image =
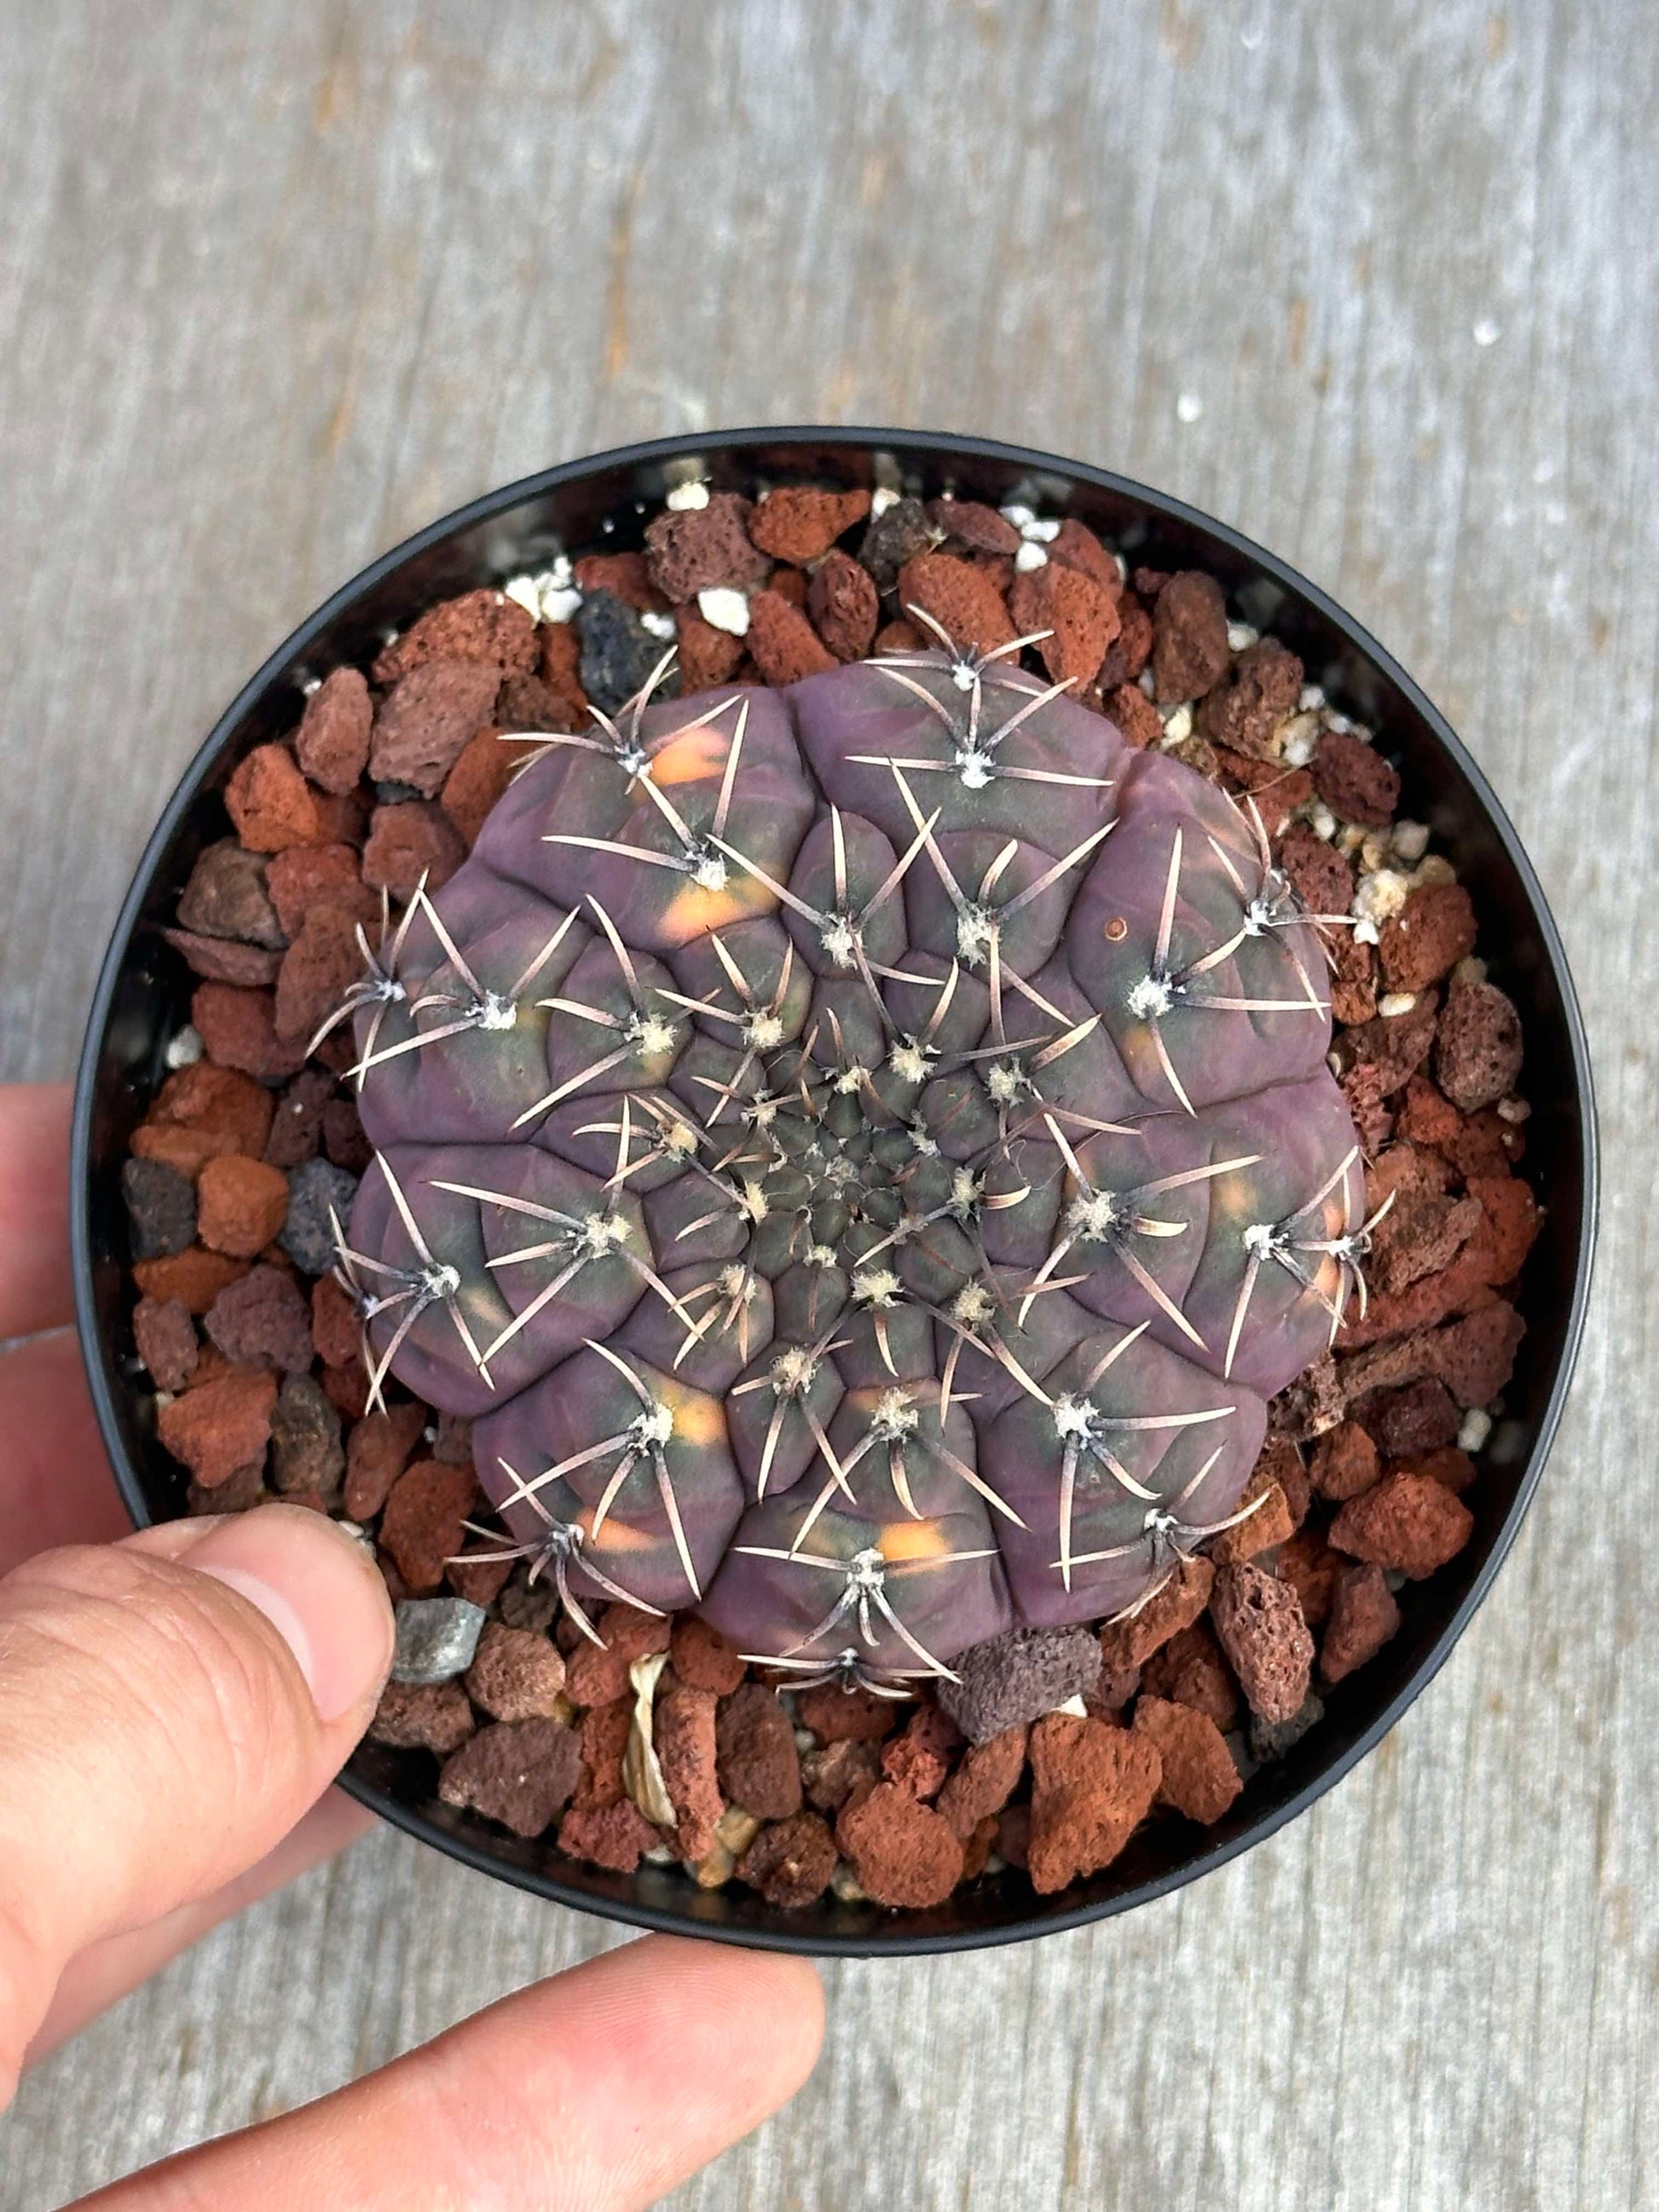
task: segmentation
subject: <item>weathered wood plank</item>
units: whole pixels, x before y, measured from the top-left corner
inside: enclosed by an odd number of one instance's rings
[[[1659,1671],[1648,1498],[1656,1425],[1634,1378],[1659,1369],[1654,1151],[1656,467],[1656,54],[1635,12],[1554,0],[1090,7],[1083,0],[719,4],[256,0],[147,10],[141,37],[95,0],[0,1],[0,758],[11,867],[0,882],[0,1061],[8,1075],[66,1073],[105,933],[149,822],[218,705],[293,620],[381,545],[472,492],[569,453],[680,425],[822,417],[980,428],[1111,462],[1237,520],[1346,598],[1448,707],[1509,800],[1565,925],[1599,1053],[1610,1176],[1606,1246],[1592,1344],[1553,1470],[1511,1566],[1447,1672],[1383,1749],[1315,1814],[1223,1875],[1127,1921],[1007,1954],[834,1971],[830,2048],[797,2106],[679,2197],[691,2207],[1239,2206],[1640,2205],[1655,2196],[1653,1840]],[[31,2079],[0,2133],[0,2208],[34,2212],[177,2145],[321,2092],[509,1989],[612,1940],[383,1835],[205,1944]]]

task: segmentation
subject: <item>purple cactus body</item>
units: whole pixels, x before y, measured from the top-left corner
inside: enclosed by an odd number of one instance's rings
[[[1273,1395],[1329,1342],[1364,1243],[1359,1150],[1329,1071],[1326,952],[1245,815],[1188,769],[1125,747],[1113,724],[1015,669],[930,650],[844,667],[781,691],[732,687],[686,700],[638,700],[579,736],[551,736],[509,787],[455,878],[411,908],[354,1000],[362,1121],[382,1157],[359,1188],[340,1266],[362,1305],[374,1395],[391,1376],[442,1409],[472,1417],[478,1474],[514,1547],[551,1572],[579,1620],[606,1599],[702,1612],[743,1649],[794,1670],[914,1678],[1006,1626],[1088,1620],[1136,1606],[1238,1508]]]

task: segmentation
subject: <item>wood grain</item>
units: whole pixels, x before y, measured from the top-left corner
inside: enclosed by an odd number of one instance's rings
[[[1097,1929],[1000,1954],[834,1970],[830,2047],[797,2106],[676,2198],[681,2209],[1040,2207],[1623,2208],[1659,2199],[1654,2008],[1659,1565],[1652,1549],[1659,1293],[1654,1157],[1656,453],[1659,49],[1618,0],[1171,1],[1102,8],[1083,0],[592,2],[253,0],[114,10],[94,0],[0,0],[0,763],[9,868],[0,878],[0,1064],[11,1077],[67,1073],[103,939],[149,821],[219,705],[288,627],[379,548],[476,490],[585,448],[690,424],[860,418],[987,431],[1118,465],[1231,519],[1331,587],[1398,653],[1459,724],[1513,811],[1565,927],[1598,1054],[1609,1185],[1596,1314],[1571,1413],[1520,1548],[1450,1666],[1384,1747],[1315,1813],[1201,1887]],[[383,1834],[204,1944],[31,2078],[0,2132],[0,2208],[36,2212],[176,2146],[315,2094],[610,1937]]]

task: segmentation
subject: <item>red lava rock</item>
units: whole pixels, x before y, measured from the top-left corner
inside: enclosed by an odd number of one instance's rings
[[[368,1375],[361,1356],[355,1354],[350,1360],[337,1365],[324,1365],[319,1377],[325,1394],[343,1421],[361,1420],[368,1407]]]
[[[1484,981],[1459,985],[1451,992],[1439,1024],[1435,1058],[1435,1075],[1446,1098],[1464,1115],[1493,1104],[1511,1091],[1521,1072],[1523,1048],[1520,1019],[1511,1001],[1495,986]]]
[[[1335,1580],[1344,1563],[1340,1555],[1331,1549],[1323,1534],[1312,1528],[1304,1528],[1281,1548],[1276,1563],[1279,1577],[1294,1590],[1309,1627],[1317,1628],[1328,1615]]]
[[[344,1465],[339,1417],[313,1375],[287,1375],[281,1383],[272,1421],[270,1479],[272,1488],[295,1503],[316,1501],[318,1510],[327,1510],[337,1499],[337,1486]]]
[[[580,635],[573,623],[547,623],[540,630],[541,651],[540,675],[544,683],[564,704],[571,715],[573,726],[580,730],[589,720],[589,706],[580,678]]]
[[[1159,592],[1152,617],[1153,638],[1152,657],[1157,700],[1164,705],[1197,699],[1210,691],[1230,665],[1224,595],[1218,581],[1200,571],[1186,571],[1172,575]]]
[[[860,544],[858,557],[871,574],[879,592],[885,593],[896,588],[902,569],[915,558],[939,544],[940,533],[920,501],[906,496],[893,502],[871,521]]]
[[[1460,1425],[1456,1405],[1443,1384],[1435,1377],[1425,1376],[1399,1389],[1369,1395],[1358,1401],[1357,1411],[1385,1455],[1395,1457],[1434,1449],[1454,1440]]]
[[[836,1821],[836,1838],[852,1863],[860,1887],[876,1902],[895,1908],[923,1909],[945,1901],[961,1878],[963,1862],[963,1845],[942,1815],[890,1782],[882,1782],[866,1796],[845,1805]]]
[[[998,1816],[994,1847],[998,1854],[1009,1865],[1023,1870],[1028,1866],[1030,1826],[1030,1807],[1023,1803],[1008,1807]]]
[[[891,1733],[900,1717],[892,1701],[877,1698],[861,1688],[846,1690],[831,1682],[800,1694],[796,1704],[800,1722],[826,1743],[842,1741],[879,1741]]]
[[[836,540],[870,512],[870,495],[865,491],[827,492],[804,487],[781,487],[755,507],[749,519],[749,535],[754,544],[776,559],[804,568],[828,552]]]
[[[432,1684],[387,1683],[367,1733],[371,1740],[398,1748],[421,1748],[446,1759],[474,1735],[476,1724],[469,1701],[459,1684],[453,1680]]]
[[[196,1185],[200,1241],[210,1249],[240,1258],[252,1259],[278,1234],[286,1216],[289,1195],[286,1175],[262,1161],[229,1153],[204,1163]]]
[[[485,818],[506,790],[518,768],[535,750],[531,744],[506,742],[494,729],[482,729],[462,750],[442,786],[441,805],[469,849],[475,841]],[[528,726],[514,715],[514,726]]]
[[[1542,1215],[1528,1184],[1518,1177],[1505,1175],[1470,1176],[1467,1194],[1479,1202],[1485,1218],[1480,1240],[1487,1258],[1487,1273],[1493,1285],[1509,1283],[1517,1275],[1541,1227]]]
[[[491,1620],[483,1626],[472,1663],[465,1676],[465,1688],[473,1703],[498,1722],[560,1717],[565,1677],[565,1661],[547,1637],[514,1629]]]
[[[1106,693],[1102,703],[1109,720],[1115,723],[1127,744],[1138,750],[1158,745],[1163,736],[1163,723],[1156,708],[1136,684],[1126,683]]]
[[[471,1507],[475,1485],[472,1471],[426,1460],[410,1466],[394,1482],[382,1512],[378,1541],[389,1555],[412,1594],[421,1595],[437,1589],[443,1578],[445,1560],[462,1551],[465,1539],[462,1522]]]
[[[499,732],[488,724],[470,744],[469,750],[479,746],[480,738],[499,743],[503,736],[520,740],[526,733],[575,732],[580,729],[584,719],[573,712],[568,700],[533,673],[506,678],[495,702],[493,723],[500,725]],[[451,770],[451,781],[458,771]]]
[[[879,621],[879,601],[874,582],[860,563],[838,549],[828,553],[811,577],[807,593],[807,610],[823,642],[839,662],[852,662],[869,653]]]
[[[617,1601],[605,1606],[598,1624],[606,1645],[627,1663],[642,1656],[669,1650],[672,1626],[671,1617],[647,1612],[638,1607]]]
[[[1241,754],[1266,758],[1267,744],[1278,723],[1296,712],[1304,680],[1304,663],[1274,638],[1266,636],[1241,653],[1227,673],[1202,700],[1194,719],[1197,730],[1212,743]]]
[[[278,953],[231,940],[198,935],[180,929],[168,928],[161,932],[167,941],[179,951],[195,974],[205,979],[250,988],[264,987],[274,981],[281,964]]]
[[[1251,1710],[1269,1723],[1288,1722],[1300,1708],[1308,1692],[1314,1646],[1293,1586],[1249,1563],[1222,1569],[1217,1573],[1210,1611],[1216,1633]]]
[[[941,497],[927,502],[927,517],[953,552],[958,550],[1009,557],[1018,553],[1022,542],[1018,530],[995,508],[981,501]]]
[[[497,590],[482,588],[434,605],[382,650],[374,665],[374,681],[390,687],[424,665],[441,660],[477,662],[492,666],[499,674],[526,672],[536,666],[539,644],[536,625],[528,611]]]
[[[1039,1894],[1053,1893],[1084,1875],[1097,1871],[1116,1856],[1153,1803],[1162,1774],[1158,1752],[1145,1735],[1091,1718],[1053,1713],[1035,1723],[1029,1740],[1032,1785],[1028,1863],[1032,1885]]]
[[[1311,769],[1316,792],[1339,819],[1372,828],[1384,827],[1393,819],[1400,793],[1400,776],[1375,747],[1352,733],[1326,729],[1321,733],[1315,748]]]
[[[220,1293],[248,1272],[246,1264],[194,1244],[179,1254],[134,1263],[133,1277],[141,1293],[159,1301],[178,1300],[191,1316],[203,1316]]]
[[[308,916],[320,908],[332,908],[368,925],[378,921],[380,905],[378,896],[362,881],[358,855],[351,846],[341,842],[294,848],[272,857],[268,876],[272,902],[286,937],[291,941],[299,936]]]
[[[373,1150],[363,1131],[358,1110],[350,1098],[336,1097],[325,1103],[321,1120],[324,1152],[331,1163],[360,1176],[366,1170],[373,1159]]]
[[[1139,1691],[1142,1673],[1139,1668],[1106,1669],[1103,1666],[1092,1687],[1082,1692],[1085,1709],[1097,1717],[1117,1716]]]
[[[737,1650],[720,1633],[695,1614],[684,1614],[674,1622],[670,1646],[672,1665],[679,1681],[688,1687],[726,1696],[734,1692],[744,1679],[747,1667]]]
[[[410,898],[424,877],[427,891],[434,892],[453,874],[466,855],[461,835],[441,807],[422,799],[380,805],[374,809],[361,866],[364,882],[403,901]]]
[[[1391,1568],[1413,1579],[1422,1579],[1449,1562],[1466,1545],[1474,1529],[1474,1516],[1457,1497],[1440,1483],[1424,1474],[1400,1472],[1384,1475],[1371,1489],[1342,1506],[1328,1534],[1334,1547],[1382,1568]]]
[[[1208,1559],[1196,1558],[1183,1561],[1161,1590],[1134,1617],[1104,1626],[1100,1637],[1104,1667],[1110,1671],[1139,1666],[1167,1641],[1202,1613],[1210,1599],[1216,1571]]]
[[[805,616],[775,590],[760,591],[750,603],[750,627],[746,645],[764,681],[781,687],[838,665],[835,657],[822,642]]]
[[[602,1809],[622,1800],[625,1795],[622,1761],[629,1735],[635,1700],[629,1693],[590,1707],[580,1717],[580,1740],[583,1774],[576,1790],[574,1803],[582,1809]],[[594,1648],[583,1643],[571,1658]],[[569,1693],[569,1664],[568,1661],[567,1690]]]
[[[759,1832],[737,1867],[738,1878],[759,1891],[769,1904],[782,1909],[800,1909],[813,1903],[828,1887],[838,1858],[836,1842],[825,1823],[815,1814],[804,1811],[786,1820],[769,1825]]]
[[[366,679],[359,670],[344,665],[335,669],[308,697],[294,744],[298,763],[310,781],[331,795],[353,792],[368,765],[373,708]]]
[[[471,1465],[473,1462],[471,1419],[440,1412],[436,1419],[436,1435],[432,1445],[431,1456],[447,1464]]]
[[[446,1565],[445,1583],[454,1594],[482,1607],[489,1607],[499,1596],[511,1574],[514,1562],[508,1559],[495,1559],[481,1554],[471,1559],[453,1559]]]
[[[715,1828],[725,1809],[717,1772],[716,1711],[718,1701],[714,1692],[678,1685],[656,1702],[653,1716],[653,1743],[667,1792],[678,1816],[676,1848],[683,1860],[695,1863],[705,1858],[715,1842]]]
[[[309,1039],[340,1004],[349,988],[361,979],[365,966],[356,937],[357,923],[353,915],[325,905],[308,913],[298,936],[283,957],[275,994],[274,1017],[277,1036],[302,1043]]]
[[[1237,1689],[1219,1645],[1206,1620],[1201,1619],[1183,1630],[1149,1659],[1140,1676],[1140,1687],[1151,1696],[1182,1704],[1206,1714],[1224,1734],[1237,1724],[1241,1709]]]
[[[1091,682],[1121,625],[1115,598],[1080,569],[1049,562],[1036,570],[1017,574],[1009,596],[1009,614],[1018,633],[1049,630],[1036,648],[1052,681],[1069,680],[1079,688]]]
[[[1017,635],[1002,598],[991,577],[969,562],[951,555],[927,551],[906,562],[897,576],[897,595],[902,609],[919,608],[940,625],[958,648],[974,647],[983,653],[1011,643]]]
[[[318,1279],[311,1291],[311,1321],[313,1340],[319,1356],[325,1364],[340,1366],[361,1353],[361,1325],[349,1293],[331,1276]]]
[[[1321,1356],[1271,1405],[1271,1424],[1276,1431],[1297,1443],[1311,1443],[1343,1418],[1347,1407],[1332,1356],[1328,1352]]]
[[[806,605],[808,579],[801,570],[781,568],[772,572],[768,586],[796,610],[804,611]]]
[[[1496,1109],[1480,1109],[1471,1115],[1460,1115],[1458,1131],[1450,1152],[1455,1169],[1467,1179],[1478,1176],[1498,1176],[1511,1171],[1524,1156],[1526,1148],[1525,1129],[1507,1121]]]
[[[606,1706],[623,1697],[629,1688],[629,1661],[609,1645],[597,1645],[582,1638],[567,1656],[566,1686],[568,1696],[578,1707]]]
[[[333,1078],[324,1070],[308,1066],[301,1070],[278,1099],[262,1152],[266,1165],[286,1170],[301,1165],[318,1154],[325,1107],[333,1091]]]
[[[618,1873],[635,1872],[643,1854],[662,1840],[659,1832],[643,1818],[629,1799],[623,1796],[598,1810],[576,1806],[566,1814],[558,1832],[559,1847],[569,1856]]]
[[[1291,814],[1313,799],[1312,778],[1305,769],[1289,769],[1271,759],[1258,759],[1200,737],[1195,742],[1210,745],[1218,768],[1230,786],[1250,795],[1269,839],[1277,836]]]
[[[574,573],[576,587],[585,594],[606,591],[638,612],[663,612],[669,603],[653,581],[646,555],[635,550],[622,552],[585,556],[575,562]]]
[[[204,1325],[210,1340],[234,1363],[273,1366],[295,1375],[309,1369],[313,1354],[309,1316],[305,1300],[290,1275],[269,1264],[260,1264],[221,1289],[206,1311]]]
[[[1455,1200],[1436,1191],[1431,1186],[1420,1185],[1399,1192],[1395,1204],[1374,1231],[1368,1273],[1372,1288],[1383,1293],[1395,1293],[1425,1276],[1443,1273],[1480,1224],[1483,1212],[1478,1200],[1468,1196]]]
[[[1151,659],[1154,643],[1154,627],[1151,613],[1132,595],[1125,592],[1118,602],[1121,627],[1118,639],[1109,649],[1101,673],[1101,681],[1109,686],[1119,683],[1137,683]]]
[[[1064,519],[1059,531],[1046,548],[1050,563],[1075,569],[1089,576],[1116,605],[1121,596],[1124,585],[1115,560],[1092,531],[1075,518]]]
[[[1362,1061],[1352,1067],[1338,1079],[1365,1156],[1370,1157],[1382,1148],[1393,1131],[1393,1117],[1384,1103],[1385,1073],[1376,1065]]]
[[[1399,1118],[1400,1133],[1416,1145],[1447,1152],[1455,1141],[1461,1125],[1457,1112],[1427,1077],[1419,1073],[1409,1078]]]
[[[231,940],[270,951],[280,951],[285,936],[269,895],[265,858],[246,848],[234,838],[225,838],[206,847],[198,857],[176,908],[176,918],[181,932],[198,936]]]
[[[1381,1467],[1377,1449],[1368,1432],[1353,1421],[1344,1421],[1326,1433],[1316,1446],[1311,1468],[1314,1489],[1323,1498],[1339,1504],[1366,1489],[1376,1480]]]
[[[902,1734],[884,1743],[879,1758],[884,1776],[921,1801],[935,1797],[949,1775],[951,1753],[962,1743],[962,1734],[950,1717],[938,1705],[924,1704],[916,1710]]]
[[[646,533],[647,556],[653,581],[672,603],[693,599],[702,590],[725,586],[741,590],[764,580],[769,565],[768,556],[752,543],[748,526],[753,511],[750,501],[733,493],[713,492],[702,508],[664,511],[648,526]]]
[[[277,1393],[276,1377],[260,1370],[239,1369],[203,1383],[157,1408],[157,1429],[162,1443],[173,1457],[185,1465],[203,1488],[214,1489],[239,1470],[264,1459]]]
[[[949,1776],[938,1796],[938,1808],[957,1838],[965,1844],[985,1819],[1001,1811],[1018,1784],[1025,1769],[1030,1731],[1025,1725],[1007,1729],[982,1745],[969,1748],[957,1771]]]
[[[1143,1695],[1137,1704],[1133,1723],[1133,1733],[1146,1737],[1159,1756],[1161,1772],[1157,1801],[1204,1825],[1212,1824],[1224,1814],[1243,1788],[1243,1779],[1217,1726],[1208,1716],[1188,1705]]]
[[[579,1771],[579,1747],[574,1731],[555,1721],[536,1718],[483,1727],[447,1760],[439,1777],[438,1795],[445,1803],[477,1812],[526,1839],[543,1834],[570,1798]]]
[[[734,677],[745,654],[744,641],[706,622],[692,603],[686,603],[675,611],[675,618],[683,687],[690,695],[727,683]]]
[[[1474,949],[1476,926],[1473,903],[1467,890],[1456,883],[1428,883],[1413,887],[1402,908],[1383,922],[1380,932],[1379,958],[1389,989],[1413,993],[1438,981]]]
[[[191,1516],[226,1515],[247,1511],[272,1500],[263,1482],[263,1461],[257,1461],[234,1471],[222,1483],[209,1488],[192,1480],[186,1487],[186,1510]]]
[[[131,1317],[137,1353],[158,1389],[177,1393],[184,1389],[195,1370],[200,1350],[189,1311],[181,1300],[140,1297]]]
[[[1320,1672],[1326,1683],[1334,1685],[1374,1656],[1398,1630],[1401,1616],[1381,1567],[1370,1562],[1344,1568],[1336,1581],[1328,1623],[1320,1647]]]
[[[209,1056],[221,1066],[267,1081],[284,1079],[296,1073],[306,1059],[304,1048],[280,1037],[276,1029],[274,998],[270,991],[243,988],[205,981],[198,986],[191,1002],[191,1021],[202,1037]]]
[[[802,1754],[802,1786],[807,1801],[822,1812],[836,1812],[857,1792],[866,1795],[881,1778],[878,1757],[872,1746],[848,1740],[822,1746]]]
[[[1250,1559],[1284,1542],[1293,1532],[1295,1523],[1285,1492],[1271,1470],[1258,1461],[1234,1510],[1249,1510],[1246,1517],[1220,1533],[1209,1546],[1209,1557],[1217,1567]]]
[[[717,1725],[720,1780],[727,1799],[762,1820],[787,1818],[799,1810],[802,1801],[799,1754],[789,1716],[773,1692],[753,1682],[746,1683],[720,1705]]]
[[[224,799],[241,844],[254,852],[276,853],[291,846],[316,841],[321,823],[315,798],[286,746],[268,743],[254,749],[239,765],[225,787]]]
[[[1303,823],[1291,823],[1285,831],[1279,850],[1279,865],[1311,913],[1334,915],[1346,915],[1351,908],[1354,888],[1352,872],[1348,862],[1333,844],[1322,840]]]
[[[1389,1340],[1417,1334],[1488,1296],[1489,1264],[1478,1233],[1443,1273],[1425,1278],[1396,1295],[1373,1294],[1364,1319],[1353,1313],[1339,1333],[1338,1346],[1345,1352],[1364,1346],[1380,1346]]]
[[[398,1476],[401,1474],[421,1440],[427,1419],[426,1407],[413,1402],[402,1402],[364,1416],[352,1430],[348,1439],[344,1498],[345,1510],[351,1519],[362,1522],[380,1511]],[[356,1349],[356,1323],[353,1317],[349,1340],[343,1347],[348,1357]],[[320,1280],[313,1295],[313,1328],[316,1297],[325,1287]]]
[[[911,653],[937,644],[937,641],[925,635],[917,626],[907,620],[900,619],[884,625],[875,637],[872,650],[876,656]]]
[[[375,781],[395,781],[412,787],[428,799],[437,793],[466,744],[491,718],[500,676],[493,664],[458,659],[422,661],[400,680],[380,704],[374,721],[369,768]]]
[[[1479,1471],[1471,1455],[1455,1446],[1444,1446],[1406,1462],[1391,1463],[1386,1473],[1407,1472],[1424,1475],[1439,1482],[1455,1494],[1460,1494],[1472,1485]]]

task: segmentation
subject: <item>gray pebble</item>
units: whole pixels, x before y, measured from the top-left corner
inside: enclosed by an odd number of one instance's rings
[[[137,1261],[176,1255],[193,1243],[197,1228],[197,1197],[192,1182],[171,1164],[134,1156],[124,1161],[119,1177],[129,1221],[131,1255]]]
[[[328,1213],[331,1206],[343,1225],[348,1220],[359,1179],[323,1158],[314,1158],[295,1168],[289,1176],[289,1196],[287,1215],[278,1241],[298,1267],[311,1277],[325,1275],[336,1263],[337,1253]]]
[[[1084,1627],[1017,1629],[974,1646],[951,1662],[960,1681],[940,1683],[937,1702],[974,1744],[984,1743],[1009,1728],[1039,1717],[1091,1689],[1099,1677],[1103,1658],[1098,1638]]]
[[[1252,1714],[1249,1725],[1249,1749],[1255,1760],[1264,1763],[1280,1758],[1324,1717],[1324,1706],[1316,1693],[1310,1692],[1297,1711],[1286,1721],[1272,1724]]]
[[[397,1605],[395,1619],[395,1650],[391,1679],[404,1684],[434,1684],[454,1679],[471,1664],[486,1618],[485,1609],[462,1598],[408,1599]]]

